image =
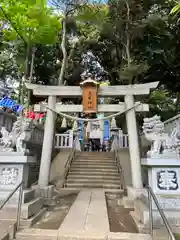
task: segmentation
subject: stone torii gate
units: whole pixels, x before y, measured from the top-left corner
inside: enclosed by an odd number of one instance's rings
[[[136,112],[145,112],[149,111],[149,106],[146,104],[142,104],[136,107],[134,107],[137,102],[135,104],[134,96],[145,96],[149,94],[151,89],[155,89],[159,83],[154,81],[153,83],[141,84],[129,85],[107,86],[100,86],[98,93],[98,97],[115,97],[124,96],[124,103],[116,104],[102,104],[98,105],[97,112],[109,112],[109,113],[122,111],[123,112],[127,109],[131,109],[125,112],[129,139],[129,149],[131,165],[132,173],[132,180],[133,188],[138,189],[142,189],[141,165],[138,139],[138,135],[136,121]],[[35,110],[43,111],[47,111],[44,133],[44,139],[42,151],[39,179],[38,184],[41,189],[47,188],[49,181],[49,177],[51,158],[52,148],[54,133],[54,129],[55,113],[49,109],[53,109],[58,112],[63,112],[67,113],[74,112],[82,112],[82,105],[64,105],[55,102],[58,95],[61,98],[74,98],[82,96],[82,90],[80,86],[49,86],[33,84],[26,83],[27,89],[33,90],[33,94],[37,96],[48,96],[48,103],[39,107],[42,109],[37,109],[37,106],[35,106]],[[48,106],[47,110],[46,106]]]

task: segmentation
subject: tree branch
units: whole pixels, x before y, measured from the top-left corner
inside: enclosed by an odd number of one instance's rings
[[[30,70],[29,79],[29,83],[33,82],[32,81],[33,71],[34,66],[35,52],[36,48],[34,47],[32,47],[32,51],[31,62]],[[31,91],[29,89],[28,92],[28,107],[29,109],[30,101],[30,95]]]

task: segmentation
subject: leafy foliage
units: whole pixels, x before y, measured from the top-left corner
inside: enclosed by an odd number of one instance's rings
[[[180,3],[177,3],[177,5],[175,5],[171,11],[172,16],[173,14],[177,15],[180,14]]]
[[[27,58],[28,72],[28,77],[30,73],[33,51],[34,48],[34,62],[32,82],[37,83],[56,85],[62,64],[63,54],[61,49],[62,31],[62,25],[64,18],[63,12],[67,4],[70,12],[66,20],[66,39],[65,46],[67,54],[67,60],[64,75],[64,82],[69,85],[78,85],[81,80],[81,75],[84,70],[81,63],[82,59],[81,56],[89,50],[100,59],[100,63],[109,74],[110,84],[127,84],[142,83],[156,81],[160,82],[159,88],[146,100],[150,104],[152,113],[160,113],[164,119],[179,112],[180,93],[180,37],[179,12],[179,5],[173,0],[169,1],[161,0],[109,0],[107,4],[91,4],[68,0],[64,2],[57,0],[51,0],[55,4],[51,7],[47,6],[47,1],[21,0],[1,0],[0,17],[0,78],[6,80],[8,76],[19,81],[25,71],[25,66],[24,62]],[[33,103],[38,99],[31,99]]]
[[[18,1],[12,0],[13,1],[5,0],[1,0],[1,15],[4,21],[8,21],[9,26],[4,29],[5,39],[12,41],[17,39],[18,35],[22,37],[26,43],[34,44],[38,43],[51,44],[57,42],[58,40],[57,36],[61,28],[60,22],[57,16],[54,16],[52,10],[46,6],[46,1],[23,0],[16,0]]]

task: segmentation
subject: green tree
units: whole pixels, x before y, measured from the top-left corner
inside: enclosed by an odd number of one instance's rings
[[[6,23],[3,28],[3,38],[7,41],[12,42],[16,42],[21,40],[23,44],[24,60],[25,58],[23,71],[25,76],[21,80],[21,94],[22,104],[24,101],[24,83],[23,79],[31,81],[32,80],[33,70],[34,56],[36,49],[36,44],[44,44],[44,45],[57,43],[58,39],[58,34],[61,28],[61,24],[58,17],[53,14],[53,10],[47,7],[46,1],[37,1],[35,2],[31,0],[21,1],[22,0],[15,1],[3,0],[0,4],[0,16],[3,23]],[[22,64],[20,64],[21,70],[22,68]],[[20,45],[21,51],[22,49]]]

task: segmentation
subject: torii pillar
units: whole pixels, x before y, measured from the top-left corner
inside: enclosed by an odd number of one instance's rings
[[[44,133],[44,137],[42,149],[41,161],[40,168],[38,184],[40,188],[47,187],[49,182],[50,167],[51,161],[52,151],[52,147],[54,140],[54,133],[55,117],[55,113],[48,109],[55,109],[56,103],[56,97],[54,96],[49,96],[48,99],[48,106],[46,118],[45,123]]]
[[[141,166],[140,154],[139,147],[139,143],[137,127],[136,116],[135,108],[133,108],[134,104],[134,96],[132,95],[125,95],[125,99],[126,109],[132,109],[126,112],[126,120],[128,133],[129,145],[129,151],[131,163],[132,182],[133,188],[140,189],[143,187],[142,181]]]

